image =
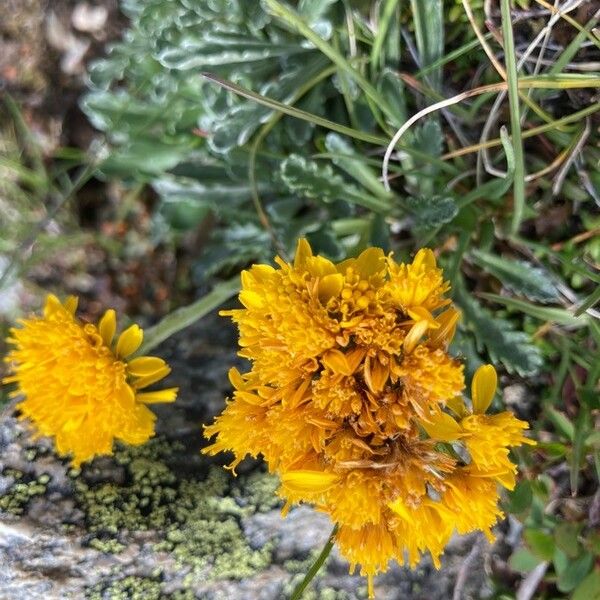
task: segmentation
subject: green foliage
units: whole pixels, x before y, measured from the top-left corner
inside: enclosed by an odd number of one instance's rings
[[[472,251],[473,260],[484,270],[500,280],[507,289],[530,300],[542,302],[556,302],[559,297],[559,293],[551,277],[543,270],[526,261],[509,259],[476,249]]]
[[[325,116],[348,127],[372,132],[382,120],[378,108],[389,106],[393,127],[406,119],[404,86],[388,67],[388,44],[379,50],[381,69],[373,89],[356,68],[342,61],[342,69],[323,76],[328,67],[328,59],[285,20],[279,10],[265,12],[258,3],[175,0],[167,4],[153,1],[129,0],[122,7],[133,22],[123,41],[114,45],[106,57],[90,67],[90,92],[82,99],[82,107],[96,127],[106,132],[113,149],[101,168],[105,175],[151,183],[161,200],[156,218],[166,226],[156,229],[164,235],[194,227],[213,212],[227,228],[262,226],[251,204],[254,192],[268,213],[278,213],[277,204],[293,199],[301,203],[295,212],[313,216],[313,222],[322,222],[321,235],[328,239],[332,255],[341,255],[343,242],[336,233],[335,220],[356,217],[354,232],[361,236],[372,220],[363,210],[401,214],[402,208],[414,213],[418,225],[437,226],[451,221],[455,213],[451,199],[432,197],[432,178],[438,170],[426,159],[441,154],[442,133],[438,123],[433,120],[418,128],[410,143],[421,159],[407,163],[418,171],[411,177],[412,187],[404,198],[385,192],[374,169],[364,165],[365,147],[334,133],[324,138],[330,161],[317,163],[310,155],[311,147],[320,146],[321,135],[309,115]],[[314,29],[332,56],[337,55],[333,45],[346,51],[351,40],[345,32],[346,20],[339,1],[299,3],[294,18]],[[308,112],[308,122],[280,116],[270,108],[235,96],[204,79],[200,71],[207,71],[261,95]],[[290,252],[296,239],[273,221],[271,236],[256,236],[254,256],[273,254],[272,240],[279,239]],[[247,146],[263,124],[269,127],[262,144],[257,145],[253,164]],[[381,101],[370,104],[361,99],[361,87]],[[222,235],[215,232],[211,253],[217,252]],[[424,206],[412,199],[422,193],[428,209],[421,216]],[[244,261],[245,252],[238,252],[238,260],[228,260],[230,266]],[[390,53],[389,64],[395,66],[398,54]],[[255,190],[249,180],[248,169],[253,171]],[[428,37],[435,32],[428,21]]]
[[[531,343],[528,335],[521,331],[516,330],[514,325],[510,321],[497,317],[490,311],[482,307],[478,301],[462,287],[458,286],[455,293],[457,302],[463,312],[465,326],[473,336],[480,351],[485,348],[492,361],[501,363],[510,372],[515,372],[523,376],[537,373],[543,364],[543,360],[540,350]]]
[[[406,206],[408,211],[413,215],[417,231],[430,230],[434,229],[452,221],[458,214],[458,208],[454,199],[449,196],[434,195],[428,198],[419,198],[411,197],[406,200]]]
[[[84,162],[83,153],[74,149],[62,148],[63,158],[50,163],[45,160],[41,143],[32,133],[24,121],[22,113],[10,96],[5,95],[0,104],[0,301],[0,334],[3,329],[2,316],[18,316],[18,290],[21,285],[20,280],[25,277],[30,269],[63,253],[68,249],[80,248],[88,238],[77,230],[71,212],[62,210],[91,175],[92,169],[83,168],[74,182],[64,175],[66,170],[81,166]]]
[[[290,192],[303,196],[328,203],[337,200],[346,200],[351,203],[357,204],[378,212],[388,212],[391,207],[388,202],[361,191],[354,186],[344,181],[342,177],[335,174],[329,165],[320,166],[314,161],[310,161],[300,155],[292,154],[281,163],[280,174],[283,181]]]
[[[547,85],[551,74],[557,89],[511,89],[511,109],[489,108],[493,93],[470,97],[420,120],[402,136],[392,155],[388,192],[381,178],[381,159],[394,132],[422,108],[470,88],[474,77],[481,85],[500,81],[471,29],[460,1],[423,0],[370,2],[359,0],[300,0],[296,2],[229,0],[122,0],[122,8],[132,22],[122,40],[92,66],[82,108],[110,143],[109,157],[100,165],[103,175],[152,186],[159,200],[154,218],[157,237],[176,241],[202,227],[211,239],[194,260],[192,275],[201,286],[214,277],[232,277],[253,262],[269,262],[276,252],[289,259],[298,238],[307,236],[316,251],[339,261],[374,243],[404,259],[423,244],[436,248],[464,317],[452,347],[472,369],[487,361],[508,372],[508,382],[527,385],[527,400],[516,408],[534,423],[535,451],[519,455],[526,475],[508,497],[506,509],[524,522],[524,545],[509,559],[509,567],[524,573],[547,561],[544,593],[582,598],[598,596],[598,542],[577,510],[557,509],[553,492],[576,495],[587,508],[600,470],[600,442],[593,434],[600,369],[600,328],[597,323],[599,242],[596,204],[599,194],[597,131],[582,129],[597,109],[585,89],[561,93],[565,64],[591,61],[597,46],[585,32],[563,46],[554,36],[536,75],[521,81]],[[526,17],[513,30],[520,48],[526,48],[540,28]],[[483,2],[471,0],[477,24],[484,26]],[[522,0],[514,3],[513,16],[534,3]],[[522,116],[524,153],[518,141],[518,111]],[[496,53],[496,39],[488,32],[486,38]],[[510,112],[513,132],[505,130]],[[36,184],[33,171],[24,179]],[[568,113],[569,122],[554,122]],[[503,59],[515,59],[512,48]]]
[[[520,515],[530,508],[533,497],[533,492],[532,487],[529,481],[525,480],[519,482],[509,496],[509,502],[507,505],[508,510],[513,514]]]
[[[600,600],[600,569],[597,568],[583,579],[573,592],[572,600]]]

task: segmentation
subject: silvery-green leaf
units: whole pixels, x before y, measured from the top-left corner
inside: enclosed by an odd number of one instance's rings
[[[408,197],[402,202],[406,208],[414,217],[415,225],[418,229],[433,229],[447,223],[451,222],[458,213],[458,208],[456,202],[452,197],[447,196],[436,195],[428,198],[422,197]]]
[[[540,349],[532,343],[528,335],[521,331],[516,330],[511,322],[494,316],[492,312],[482,307],[478,300],[465,289],[464,284],[456,283],[454,293],[456,301],[463,314],[463,325],[473,335],[480,353],[485,349],[492,362],[500,362],[511,373],[515,372],[523,376],[532,375],[538,372],[543,363],[543,359]]]
[[[327,164],[321,164],[294,153],[281,164],[280,173],[282,180],[289,190],[303,196],[323,202],[331,202],[335,200],[343,200],[369,208],[378,212],[387,212],[391,207],[389,201],[371,195],[346,181],[339,175],[334,173],[332,168]]]
[[[559,298],[559,293],[557,288],[548,273],[541,268],[537,267],[526,261],[511,259],[474,249],[471,254],[475,263],[487,272],[500,280],[506,288],[531,300],[542,302],[556,302]]]

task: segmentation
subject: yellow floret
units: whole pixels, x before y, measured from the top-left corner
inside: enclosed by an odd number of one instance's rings
[[[155,415],[145,404],[171,402],[175,400],[177,388],[154,391],[140,391],[166,376],[171,370],[162,359],[155,357],[129,358],[140,348],[144,332],[135,324],[123,332],[114,343],[116,318],[114,310],[108,310],[97,325],[81,323],[74,314],[78,302],[72,296],[63,304],[52,294],[46,300],[43,317],[34,317],[20,321],[21,327],[13,328],[8,340],[14,347],[5,359],[15,373],[3,383],[16,383],[18,387],[13,396],[25,396],[17,406],[22,419],[29,419],[37,435],[54,437],[58,454],[71,457],[73,466],[77,466],[97,455],[112,454],[114,439],[135,445],[142,444],[154,435]]]

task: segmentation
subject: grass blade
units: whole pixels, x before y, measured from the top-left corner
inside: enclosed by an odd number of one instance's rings
[[[375,36],[370,58],[371,72],[374,73],[384,66],[383,61],[381,59],[383,46],[395,12],[399,2],[399,0],[386,0],[380,19],[378,29]]]
[[[586,312],[589,309],[595,306],[600,300],[600,286],[599,286],[585,299],[581,303],[574,314],[577,316],[579,316]]]
[[[420,68],[426,67],[439,60],[444,55],[444,32],[443,9],[441,0],[411,0],[411,6],[414,19],[416,42],[420,57]],[[428,77],[434,90],[440,91],[442,70],[438,65]]]
[[[587,319],[584,317],[577,317],[565,309],[553,307],[546,307],[538,306],[522,300],[511,298],[489,293],[480,293],[479,296],[493,302],[502,304],[508,308],[527,314],[544,321],[551,322],[570,327],[583,327],[587,325]]]
[[[510,0],[501,0],[502,33],[503,33],[510,114],[511,125],[512,143],[515,161],[515,171],[513,183],[513,212],[511,228],[512,235],[518,234],[522,218],[525,202],[525,167],[522,142],[520,120],[519,97],[517,67],[510,9]]]
[[[367,133],[342,125],[307,112],[290,106],[266,97],[228,81],[222,79],[211,73],[202,73],[202,76],[209,80],[234,93],[272,109],[272,110],[282,112],[296,118],[304,120],[325,128],[359,140],[378,145],[387,144],[388,140],[385,137]]]
[[[219,284],[210,292],[192,304],[178,309],[170,313],[154,326],[146,330],[143,343],[137,354],[142,355],[148,352],[172,335],[189,326],[219,306],[238,292],[240,287],[240,277],[236,276],[230,280]]]

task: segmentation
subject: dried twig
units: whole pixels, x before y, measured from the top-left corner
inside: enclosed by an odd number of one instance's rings
[[[516,600],[531,600],[535,593],[547,570],[549,563],[547,562],[542,562],[533,569],[523,580],[516,594]]]
[[[465,586],[467,582],[469,573],[475,560],[476,560],[481,551],[483,542],[483,537],[478,534],[469,553],[462,564],[458,573],[453,593],[452,600],[461,600]]]

